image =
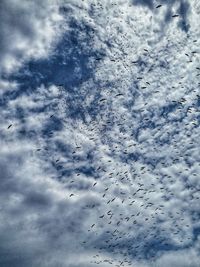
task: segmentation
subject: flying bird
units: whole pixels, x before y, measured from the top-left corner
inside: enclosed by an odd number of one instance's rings
[[[162,7],[162,5],[157,5],[156,8],[158,8]]]
[[[11,124],[6,128],[9,129],[12,127],[12,124]]]

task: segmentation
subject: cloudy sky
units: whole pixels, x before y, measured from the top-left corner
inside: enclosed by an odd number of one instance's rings
[[[200,4],[198,0],[34,0],[0,0],[0,203],[0,267],[7,267],[124,267],[200,267],[200,134],[199,130],[200,116]]]

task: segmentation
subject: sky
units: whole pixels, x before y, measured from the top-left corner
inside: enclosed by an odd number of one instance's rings
[[[32,0],[0,0],[0,203],[0,267],[7,267],[136,267],[200,267],[200,134],[199,130],[200,118],[200,44],[200,0]]]

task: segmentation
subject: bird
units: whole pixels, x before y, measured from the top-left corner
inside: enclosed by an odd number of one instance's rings
[[[162,7],[161,3],[160,5],[157,5],[156,8],[158,8]]]
[[[11,124],[6,128],[9,129],[12,127],[12,124]]]

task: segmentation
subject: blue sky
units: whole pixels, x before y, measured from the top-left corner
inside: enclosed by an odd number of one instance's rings
[[[200,171],[199,116],[200,106],[199,23],[200,5],[198,0],[129,0],[103,1],[87,0],[44,0],[40,1],[2,0],[0,6],[1,25],[0,44],[0,182],[0,266],[5,267],[47,267],[106,267],[110,266],[165,267],[198,267],[200,263],[200,244],[199,240],[200,228],[200,190],[199,175]]]

